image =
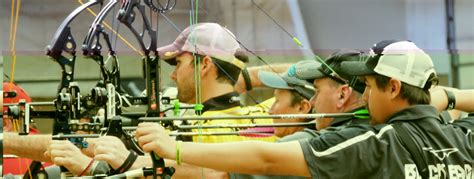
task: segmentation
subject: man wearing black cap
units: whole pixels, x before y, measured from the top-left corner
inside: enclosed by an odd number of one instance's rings
[[[316,61],[297,63],[289,69],[290,74],[300,79],[312,81],[317,93],[312,99],[313,113],[341,113],[346,112],[355,113],[359,114],[353,118],[339,118],[335,119],[331,118],[317,118],[316,130],[321,130],[330,127],[344,127],[350,124],[368,124],[369,119],[367,111],[365,108],[365,103],[362,99],[362,95],[365,87],[363,83],[355,76],[350,75],[344,72],[341,68],[341,63],[349,61],[358,61],[363,59],[361,52],[347,49],[343,49],[332,54],[324,61],[320,60],[321,64],[317,66]]]
[[[346,73],[341,69],[341,63],[347,61],[359,61],[364,59],[363,54],[359,51],[347,49],[343,49],[335,52],[324,60],[307,60],[301,61],[289,67],[286,74],[280,76],[288,78],[296,78],[311,83],[317,92],[311,99],[313,113],[340,113],[345,112],[358,113],[357,118],[340,118],[336,119],[330,118],[318,118],[316,124],[316,129],[321,130],[330,127],[337,128],[356,123],[369,124],[368,116],[362,96],[365,86],[363,82],[358,80],[357,76],[353,76]],[[275,86],[280,83],[276,80],[269,75],[267,75],[251,80],[259,84],[264,82],[271,83]],[[260,71],[259,73],[269,74],[268,72]],[[250,69],[249,72],[253,72],[254,69]],[[275,73],[271,76],[277,76]]]
[[[259,72],[259,80],[266,86],[284,88],[287,83],[281,82],[283,80],[276,80],[284,78],[287,82],[291,79],[298,79],[301,83],[304,81],[305,85],[299,88],[310,85],[317,90],[320,94],[316,94],[310,98],[313,108],[313,112],[318,113],[336,113],[345,112],[358,113],[358,117],[332,118],[317,118],[315,126],[318,132],[308,129],[284,137],[281,140],[286,142],[315,137],[325,132],[339,130],[344,128],[349,125],[369,125],[369,117],[362,98],[362,94],[364,89],[364,84],[357,79],[357,77],[346,74],[341,69],[341,63],[347,61],[358,61],[363,58],[361,52],[347,49],[343,49],[333,53],[324,61],[309,60],[301,61],[291,66],[285,74],[277,75],[278,74],[263,71]],[[235,175],[231,173],[231,178],[250,178],[250,176]],[[252,176],[252,178],[266,178],[263,176]],[[281,176],[281,178],[298,178],[296,177],[285,177]],[[276,176],[267,176],[267,178],[272,178]],[[277,90],[274,95],[277,96]]]
[[[178,154],[183,162],[220,170],[244,173],[252,173],[303,176],[317,178],[418,178],[452,178],[456,177],[467,178],[473,178],[472,168],[474,168],[474,133],[457,126],[442,123],[435,108],[428,105],[430,101],[429,90],[433,83],[436,76],[430,57],[410,41],[382,41],[372,48],[371,55],[367,62],[351,63],[347,62],[341,66],[351,74],[356,75],[362,75],[367,86],[364,92],[363,96],[368,105],[373,126],[361,125],[351,125],[339,131],[327,132],[316,138],[295,142],[277,143],[247,142],[216,144],[183,143],[178,150],[173,140],[167,135],[162,127],[156,124],[146,123],[141,123],[136,132],[136,136],[144,151],[154,151],[164,158],[175,159]],[[414,93],[422,96],[409,96]]]

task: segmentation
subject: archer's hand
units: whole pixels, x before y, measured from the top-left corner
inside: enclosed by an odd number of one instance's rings
[[[79,148],[78,148],[68,140],[52,140],[47,150],[44,154],[47,157],[51,158],[51,161],[56,165],[66,167],[72,174],[78,175],[85,170],[92,159],[83,154],[82,153]]]
[[[146,152],[154,152],[161,157],[171,159],[176,159],[176,141],[170,138],[163,127],[157,123],[148,123],[144,122],[139,124],[137,129],[135,135],[141,148]]]
[[[118,138],[113,136],[103,136],[98,139],[95,144],[94,151],[94,159],[107,162],[112,168],[116,169],[118,168],[124,163],[130,152],[126,148],[122,141]]]

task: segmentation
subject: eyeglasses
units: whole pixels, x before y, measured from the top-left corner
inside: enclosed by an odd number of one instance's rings
[[[331,67],[331,66],[326,63],[318,56],[315,56],[316,60],[318,61],[326,67],[325,70],[324,68],[321,70],[324,70],[323,73],[324,73],[337,81],[338,81],[344,84],[349,84],[349,82],[348,80],[343,78],[336,72]],[[332,64],[337,63],[335,60]],[[330,71],[327,71],[328,70]]]

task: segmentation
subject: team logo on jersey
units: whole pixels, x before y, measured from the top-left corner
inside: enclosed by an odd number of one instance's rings
[[[424,152],[425,151],[429,151],[431,153],[441,161],[442,161],[446,158],[451,154],[460,151],[456,148],[448,148],[437,150],[436,150],[431,147],[423,147]]]

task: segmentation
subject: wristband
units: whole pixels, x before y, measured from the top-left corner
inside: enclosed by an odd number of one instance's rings
[[[448,100],[448,104],[446,108],[446,110],[451,110],[455,108],[456,100],[454,93],[452,91],[445,89],[443,89],[445,92],[447,96]]]
[[[96,169],[99,163],[100,162],[94,162],[88,172],[89,175],[92,176],[93,176]]]
[[[244,68],[241,73],[242,73],[243,78],[245,83],[245,89],[248,91],[252,90],[252,85],[250,76],[248,72],[247,68]]]
[[[113,175],[125,172],[125,171],[129,170],[138,157],[138,155],[132,150],[130,150],[130,152],[126,160],[125,161],[119,168],[115,169],[112,168],[110,172],[110,174],[114,174]]]
[[[92,159],[87,166],[78,176],[82,176],[87,173],[87,172],[94,162],[96,160]]]

